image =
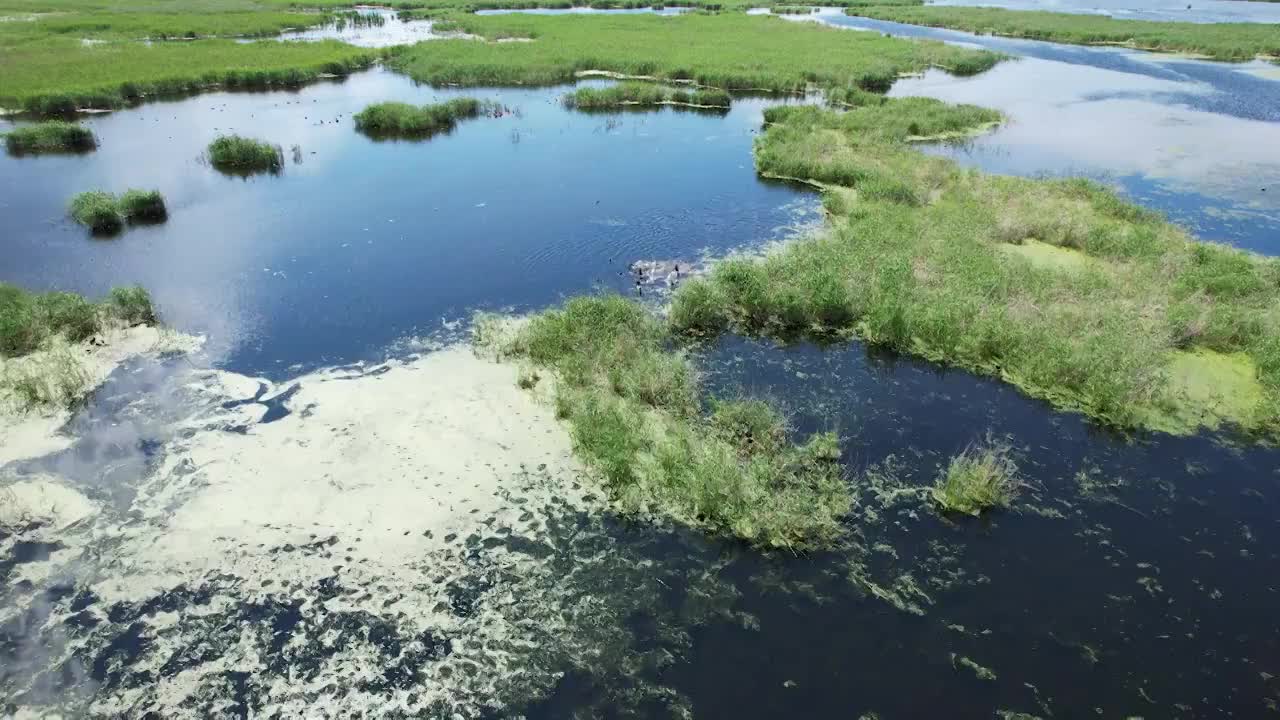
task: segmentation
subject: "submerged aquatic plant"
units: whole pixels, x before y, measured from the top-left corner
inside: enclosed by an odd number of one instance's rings
[[[281,146],[237,135],[221,135],[210,143],[207,149],[208,160],[214,167],[224,172],[243,174],[262,172],[278,173],[284,167],[284,158]]]
[[[1017,468],[1011,454],[1012,450],[1008,444],[989,439],[984,444],[972,444],[952,459],[936,481],[930,495],[934,503],[945,512],[963,513],[976,516],[986,510],[1005,507],[1011,502],[1021,485],[1017,475]]]
[[[77,123],[58,120],[51,120],[17,128],[4,134],[6,149],[13,154],[64,152],[86,152],[96,148],[96,138],[91,129]]]
[[[460,119],[475,118],[492,106],[474,98],[456,98],[445,102],[419,106],[398,102],[386,102],[369,105],[354,116],[357,129],[373,136],[424,137],[452,130]]]
[[[840,463],[839,441],[834,433],[818,433],[799,446],[789,443],[790,429],[779,412],[760,400],[722,400],[713,402],[709,416],[700,409],[697,374],[686,356],[668,348],[665,328],[643,305],[615,296],[573,298],[562,308],[545,311],[514,329],[499,319],[481,318],[477,342],[505,356],[522,359],[553,373],[557,415],[569,423],[576,451],[593,469],[621,511],[635,514],[659,513],[684,523],[730,534],[762,547],[784,547],[798,550],[830,546],[844,533],[840,520],[852,502]]]
[[[103,191],[90,191],[78,194],[71,202],[70,213],[75,221],[97,233],[114,233],[119,231],[126,221],[132,223],[151,223],[164,221],[168,216],[163,198],[158,190],[145,190],[129,189],[120,198]]]

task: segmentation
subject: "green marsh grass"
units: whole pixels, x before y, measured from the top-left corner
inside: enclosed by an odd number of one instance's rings
[[[115,233],[122,229],[125,222],[125,218],[116,199],[112,194],[101,191],[88,191],[79,194],[73,198],[69,208],[70,215],[78,223],[97,233]]]
[[[386,102],[369,105],[354,116],[357,130],[376,137],[424,137],[453,130],[459,120],[478,117],[489,105],[475,98],[456,98],[445,102],[418,106],[400,102]]]
[[[245,175],[264,172],[277,173],[283,169],[284,159],[282,147],[258,140],[237,135],[224,135],[218,137],[209,144],[206,153],[210,164],[218,170],[228,173]]]
[[[849,14],[902,23],[955,29],[969,32],[1083,45],[1123,45],[1145,50],[1201,54],[1215,60],[1246,61],[1261,55],[1280,57],[1280,34],[1273,25],[1258,23],[1225,23],[1209,24],[1116,19],[1104,16],[972,7],[891,7],[879,3],[845,10]]]
[[[54,338],[61,338],[72,343],[78,343],[100,332],[105,321],[112,321],[127,325],[155,324],[156,317],[149,294],[140,287],[114,289],[103,302],[93,303],[76,294],[61,292],[34,293],[0,282],[0,356],[12,358],[34,353]]]
[[[118,198],[112,194],[102,191],[90,191],[81,193],[72,200],[69,211],[75,221],[97,233],[111,234],[120,231],[126,223],[153,223],[162,222],[168,217],[163,198],[159,191],[130,189]]]
[[[1034,396],[1121,428],[1145,428],[1182,433],[1228,425],[1272,436],[1280,429],[1280,261],[1196,240],[1158,215],[1133,205],[1107,189],[1086,180],[1039,180],[988,175],[912,149],[914,138],[962,136],[999,118],[993,111],[905,97],[838,113],[809,106],[778,107],[766,111],[767,128],[754,147],[759,172],[821,184],[830,222],[826,230],[791,242],[763,257],[734,257],[715,264],[707,277],[687,282],[676,292],[668,319],[678,332],[712,335],[727,330],[779,338],[844,341],[853,337],[894,350],[1001,378]]]
[[[51,120],[17,128],[4,134],[6,148],[11,154],[72,153],[86,152],[95,149],[97,144],[94,133],[88,128],[80,124],[58,120]]]
[[[116,108],[151,98],[176,95],[216,88],[243,89],[295,86],[316,80],[323,75],[342,76],[375,63],[380,54],[334,41],[316,42],[268,42],[240,43],[223,39],[145,44],[130,40],[84,46],[77,37],[41,35],[19,43],[4,35],[6,27],[29,23],[0,23],[0,59],[5,69],[0,75],[0,106],[41,114],[63,114],[86,108]]]
[[[145,190],[129,189],[119,199],[120,210],[129,222],[144,223],[163,222],[167,217],[167,210],[162,194],[157,190]]]
[[[610,110],[628,107],[651,107],[665,105],[685,106],[697,108],[727,110],[733,100],[727,91],[715,89],[690,89],[670,88],[643,82],[624,82],[605,88],[580,88],[564,97],[566,107],[584,110]]]
[[[931,500],[944,512],[968,514],[976,516],[985,511],[1007,507],[1012,501],[1021,485],[1010,445],[989,439],[985,443],[971,445],[950,460],[946,468],[942,470],[930,493]]]
[[[531,42],[502,43],[465,40],[440,40],[413,46],[387,60],[391,66],[420,81],[434,84],[487,85],[552,85],[574,81],[581,71],[601,71],[662,81],[689,81],[699,86],[731,90],[799,92],[814,86],[856,86],[875,91],[885,91],[900,74],[933,67],[973,73],[989,68],[1002,58],[998,54],[955,47],[936,42],[895,39],[872,33],[853,33],[812,23],[795,23],[769,16],[683,14],[672,18],[647,15],[613,16],[538,16],[530,15],[452,16],[457,29],[493,40],[501,38],[530,38]]]
[[[840,519],[848,512],[851,500],[839,461],[839,443],[834,433],[821,433],[796,446],[784,417],[764,402],[749,399],[712,401],[710,412],[702,411],[697,371],[684,354],[671,348],[665,327],[642,305],[616,296],[579,297],[517,325],[493,317],[478,320],[477,344],[542,369],[551,376],[557,415],[569,424],[576,452],[594,472],[622,512],[639,515],[659,514],[683,523],[735,536],[758,546],[804,550],[831,546],[843,534]]]

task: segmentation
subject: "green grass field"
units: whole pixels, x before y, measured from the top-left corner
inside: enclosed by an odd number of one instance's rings
[[[1118,44],[1146,50],[1200,54],[1216,60],[1233,61],[1251,60],[1258,56],[1280,57],[1280,34],[1275,25],[1259,23],[1231,23],[1207,24],[1114,19],[1105,16],[969,7],[894,7],[872,5],[845,10],[848,14],[903,23],[955,29],[970,32],[1075,44]]]
[[[183,93],[219,87],[260,87],[295,85],[314,80],[323,73],[342,75],[375,62],[377,54],[333,41],[316,43],[284,43],[271,41],[243,44],[228,40],[207,40],[157,43],[150,46],[134,42],[114,42],[86,47],[77,40],[57,38],[1,49],[6,72],[0,73],[0,106],[23,108],[38,112],[67,112],[79,107],[115,107],[152,96]]]
[[[602,71],[667,80],[692,80],[698,84],[722,89],[794,92],[813,86],[855,86],[883,92],[901,74],[937,66],[962,75],[985,71],[1001,58],[996,54],[953,47],[941,43],[904,41],[869,33],[854,33],[812,24],[791,23],[778,18],[729,14],[712,16],[696,14],[676,17],[634,16],[453,16],[458,29],[490,39],[531,38],[531,43],[483,43],[461,40],[438,41],[414,46],[390,60],[391,66],[422,82],[470,85],[544,85],[571,82],[579,71]]]
[[[832,217],[829,230],[788,244],[763,258],[733,258],[716,264],[707,279],[685,284],[675,296],[670,321],[681,331],[705,336],[729,329],[749,334],[840,341],[853,336],[912,355],[1002,378],[1030,394],[1119,427],[1185,432],[1228,424],[1274,436],[1280,425],[1280,261],[1196,240],[1155,214],[1125,202],[1109,190],[1083,180],[1038,180],[982,174],[911,149],[913,138],[955,134],[990,123],[993,112],[910,97],[864,106],[841,114],[805,105],[767,110],[768,129],[756,144],[756,163],[761,173],[812,180],[824,186],[824,203]]]

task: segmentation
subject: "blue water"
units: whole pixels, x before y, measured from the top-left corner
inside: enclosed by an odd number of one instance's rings
[[[552,304],[567,294],[633,287],[628,265],[637,260],[698,258],[770,239],[818,203],[811,193],[755,178],[750,143],[761,122],[761,101],[744,101],[725,116],[672,111],[606,117],[567,112],[557,102],[564,90],[434,91],[386,71],[371,71],[339,84],[316,85],[298,93],[213,94],[90,118],[101,147],[89,156],[0,158],[0,217],[6,230],[0,279],[33,288],[58,288],[97,295],[116,285],[140,283],[152,291],[167,322],[183,330],[209,334],[218,364],[240,372],[272,374],[375,356],[396,339],[431,334],[479,309],[529,309]],[[460,94],[499,100],[517,114],[466,121],[450,134],[413,142],[375,142],[356,132],[350,115],[370,102],[393,99],[424,103]],[[66,218],[65,207],[76,192],[99,188],[118,192],[131,187],[159,187],[170,205],[168,223],[130,230],[113,240],[94,239]],[[278,176],[228,177],[200,162],[204,146],[220,132],[241,131],[283,146],[288,167]],[[300,146],[301,164],[291,162],[293,145]]]

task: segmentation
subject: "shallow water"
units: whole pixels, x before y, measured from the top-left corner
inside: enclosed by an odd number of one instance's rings
[[[202,583],[155,586],[144,601],[120,601],[90,593],[81,575],[57,573],[35,587],[8,581],[64,551],[55,544],[15,544],[0,562],[5,602],[31,603],[0,626],[0,682],[8,683],[33,662],[51,666],[35,687],[53,697],[97,690],[126,697],[201,671],[213,678],[186,712],[246,716],[280,700],[273,681],[325,699],[336,716],[355,709],[323,683],[352,656],[364,670],[351,692],[389,714],[419,688],[415,672],[464,674],[478,716],[694,716],[991,717],[998,709],[1055,717],[1256,717],[1280,704],[1280,627],[1275,619],[1280,452],[1206,438],[1120,437],[1024,397],[999,382],[851,347],[784,349],[731,337],[699,354],[712,393],[773,395],[792,411],[799,433],[838,428],[853,472],[897,457],[895,501],[855,474],[854,546],[829,554],[763,556],[729,543],[553,502],[521,486],[543,528],[511,530],[508,518],[416,563],[412,574],[366,579],[379,562],[358,536],[339,539],[362,560],[354,565],[324,537],[245,552],[346,568],[320,580],[250,588],[214,567]],[[207,362],[268,380],[243,379],[190,427],[169,424],[193,412],[187,360],[123,367],[68,429],[78,440],[66,452],[4,468],[3,473],[56,473],[127,518],[140,480],[167,462],[175,484],[196,470],[165,454],[204,433],[263,434],[317,410],[290,379],[307,369],[412,352],[481,308],[535,309],[595,287],[635,292],[628,266],[636,260],[694,260],[776,238],[816,216],[813,193],[756,179],[749,152],[766,100],[739,100],[729,114],[574,115],[555,102],[562,89],[438,91],[375,70],[293,93],[213,94],[90,118],[102,146],[89,156],[0,158],[1,281],[94,293],[136,281],[151,288],[167,321],[210,338]],[[937,150],[992,169],[1029,174],[1083,171],[1112,179],[1204,234],[1276,253],[1274,211],[1231,174],[1273,172],[1267,147],[1248,155],[1231,134],[1275,127],[1273,96],[1235,67],[1163,62],[1124,52],[1050,47],[1059,57],[1032,57],[967,81],[930,74],[894,88],[1001,106],[1015,121],[989,138]],[[929,484],[944,460],[990,431],[1013,442],[1029,486],[1012,510],[981,521],[944,522],[910,489]],[[473,120],[426,142],[373,142],[355,132],[349,115],[372,101],[426,102],[459,94],[500,100],[516,113]],[[158,186],[170,201],[168,223],[94,239],[63,217],[66,199],[83,189]],[[280,176],[225,177],[198,160],[209,139],[232,129],[301,150]],[[466,647],[478,616],[508,591],[530,605],[507,619],[535,631],[532,646]],[[401,592],[416,581],[444,599],[443,625],[425,634],[404,616]],[[487,709],[480,680],[528,678],[514,706]],[[49,639],[64,636],[87,649],[64,660]],[[1127,137],[1087,154],[1084,134]],[[352,376],[376,383],[382,370],[352,369]],[[1040,128],[1072,111],[1077,125]],[[462,572],[442,588],[429,575]],[[962,657],[996,674],[982,680]],[[373,517],[358,532],[385,531]]]
[[[337,40],[360,47],[378,48],[405,45],[427,40],[464,37],[461,33],[453,32],[442,33],[433,31],[433,23],[429,20],[401,20],[395,11],[379,8],[363,8],[359,10],[362,15],[381,18],[382,24],[358,24],[347,22],[332,23],[324,26],[283,33],[275,38],[280,41],[310,41]]]
[[[1239,64],[1215,63],[1114,48],[1094,48],[991,37],[849,17],[834,11],[825,11],[814,18],[833,25],[909,37],[928,38],[989,49],[1020,57],[972,78],[958,79],[937,71],[895,83],[892,96],[918,95],[999,108],[1011,121],[991,133],[960,143],[934,147],[929,150],[993,172],[1024,175],[1085,175],[1118,185],[1137,201],[1160,210],[1202,238],[1222,241],[1267,254],[1280,254],[1280,141],[1280,80],[1258,74],[1275,66],[1261,62]]]
[[[1233,0],[1144,0],[1140,3],[1128,0],[927,0],[929,5],[996,7],[1017,10],[1027,10],[1106,15],[1121,19],[1205,23],[1249,22],[1266,23],[1280,22],[1280,8],[1271,3]]]

